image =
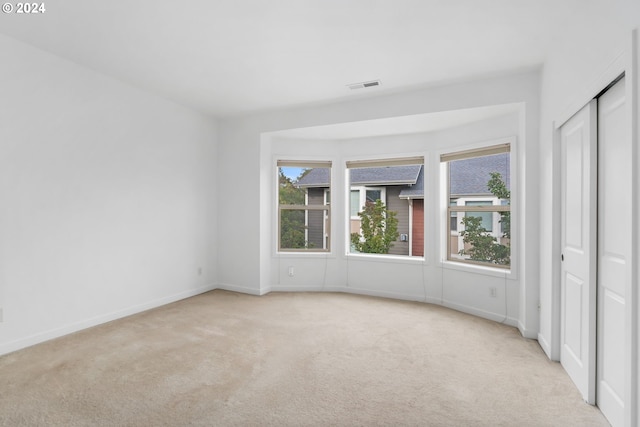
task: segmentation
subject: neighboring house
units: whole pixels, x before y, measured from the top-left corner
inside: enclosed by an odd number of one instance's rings
[[[305,190],[306,194],[306,205],[329,205],[331,198],[329,185],[330,181],[330,168],[314,168],[309,171],[295,183],[296,186]],[[308,211],[306,219],[306,240],[311,247],[318,248],[327,248],[330,231],[328,226],[329,222],[324,212],[318,211]]]
[[[397,255],[423,256],[424,247],[423,168],[420,164],[408,166],[398,166],[350,169],[351,178],[350,209],[350,233],[360,232],[360,219],[357,215],[367,201],[374,202],[379,199],[397,215],[399,236],[389,253]],[[296,183],[297,187],[306,189],[308,204],[330,204],[329,181],[329,169],[318,168],[311,170]],[[307,225],[308,241],[316,247],[324,247],[329,232],[326,221],[319,212],[309,212]]]
[[[424,167],[420,165],[410,165],[351,169],[350,212],[350,233],[360,232],[360,219],[357,215],[367,201],[372,202],[379,199],[391,210],[397,213],[399,236],[388,254],[397,255],[424,256]],[[488,191],[487,184],[490,172],[500,172],[508,187],[510,183],[508,154],[504,154],[454,161],[450,163],[450,203],[464,206],[500,204],[499,200]],[[305,189],[308,205],[330,204],[331,197],[329,189],[330,170],[326,168],[316,168],[307,172],[295,185],[300,188]],[[329,236],[328,222],[323,212],[309,211],[307,219],[307,241],[315,247],[326,247]],[[459,235],[462,213],[451,215],[451,252],[456,254],[463,244],[462,239]],[[491,213],[482,212],[474,215],[483,217],[483,226],[500,240],[501,234],[500,225]]]

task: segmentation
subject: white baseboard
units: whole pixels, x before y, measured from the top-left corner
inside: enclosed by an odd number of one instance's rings
[[[551,354],[551,347],[550,345],[544,336],[539,333],[537,335],[537,340],[539,344],[549,359],[553,360]]]
[[[443,302],[442,298],[436,297],[426,297],[424,300],[424,302],[431,304],[443,306],[444,305]]]
[[[216,287],[216,289],[226,290],[229,291],[247,294],[259,296],[268,293],[268,290],[262,291],[261,289],[242,286],[230,284],[223,283],[219,283]]]
[[[205,286],[185,291],[151,301],[129,307],[109,313],[97,316],[61,327],[38,333],[30,336],[6,343],[0,345],[0,355],[6,354],[37,344],[85,329],[155,308],[200,294],[216,289],[214,284]]]
[[[330,287],[326,286],[290,286],[274,285],[269,288],[269,291],[276,292],[346,292],[345,287],[339,286],[334,286]]]
[[[495,313],[461,304],[455,303],[445,300],[440,304],[446,307],[454,309],[465,313],[474,315],[483,318],[508,325],[514,327],[518,327],[518,320],[514,318],[509,317],[499,313]]]
[[[524,324],[523,323],[519,321],[517,325],[517,326],[521,333],[523,337],[530,339],[534,339],[537,340],[538,336],[538,331],[532,331],[526,328]]]
[[[411,295],[384,291],[380,291],[350,287],[320,287],[284,286],[276,285],[271,287],[271,291],[278,292],[339,292],[363,295],[402,300],[423,302],[446,307],[469,314],[515,327],[519,326],[517,319],[509,317],[505,318],[503,314],[494,313],[487,311],[464,305],[450,302],[439,298],[427,297],[426,298],[422,295]]]
[[[424,302],[425,300],[423,295],[410,295],[404,294],[385,291],[370,290],[366,289],[350,287],[344,287],[343,292],[355,294],[387,298],[409,301],[413,301]]]
[[[384,291],[379,291],[343,286],[287,286],[275,285],[271,287],[271,291],[278,292],[338,292],[361,295],[373,296],[394,299],[404,300],[425,302],[424,296],[413,295],[409,295]]]

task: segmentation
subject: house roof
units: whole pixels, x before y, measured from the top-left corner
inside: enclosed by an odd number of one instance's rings
[[[450,193],[452,196],[475,195],[486,195],[490,193],[487,187],[487,183],[490,178],[490,173],[495,172],[500,173],[508,188],[510,188],[510,170],[508,158],[508,153],[492,155],[453,161],[449,163],[450,173]]]
[[[422,165],[409,165],[407,166],[396,166],[369,168],[355,168],[350,170],[352,185],[414,185],[418,178]]]
[[[413,199],[424,199],[424,167],[421,166],[418,177],[416,181],[415,185],[410,186],[402,189],[399,195],[400,198]]]
[[[414,185],[418,178],[422,165],[409,165],[407,166],[397,166],[350,169],[352,185]],[[327,168],[316,168],[311,170],[295,184],[299,187],[305,188],[314,187],[328,187],[330,178],[330,170]]]
[[[491,171],[500,173],[508,188],[510,188],[510,170],[508,158],[508,153],[452,161],[450,163],[451,196],[490,195],[487,185]],[[376,185],[380,186],[399,185],[407,186],[401,190],[399,197],[404,198],[424,198],[424,169],[422,165],[411,165],[409,166],[398,166],[351,169],[351,185]],[[330,168],[316,168],[311,170],[295,184],[300,188],[328,187],[330,180]]]
[[[304,188],[315,187],[328,187],[330,182],[330,168],[315,168],[312,169],[294,184],[298,187]]]

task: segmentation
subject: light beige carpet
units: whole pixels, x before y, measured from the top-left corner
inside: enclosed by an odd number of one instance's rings
[[[344,294],[318,293],[275,293],[260,297],[215,291],[42,344],[0,358],[0,426],[226,426],[385,426],[398,425],[435,426],[604,426],[608,423],[597,409],[584,403],[561,366],[547,359],[535,341],[523,339],[513,328],[432,305]]]

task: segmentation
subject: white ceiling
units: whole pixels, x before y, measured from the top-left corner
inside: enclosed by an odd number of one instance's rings
[[[386,118],[303,128],[290,129],[271,133],[272,136],[289,139],[326,140],[337,140],[405,134],[432,132],[484,120],[516,114],[522,105],[516,104],[504,104],[473,108]]]
[[[39,15],[1,14],[0,32],[14,38],[201,111],[221,117],[268,109],[327,102],[473,78],[540,66],[551,43],[566,18],[583,0],[269,0],[58,0],[45,3],[46,13]],[[381,87],[351,91],[345,85],[375,79],[381,79]]]

